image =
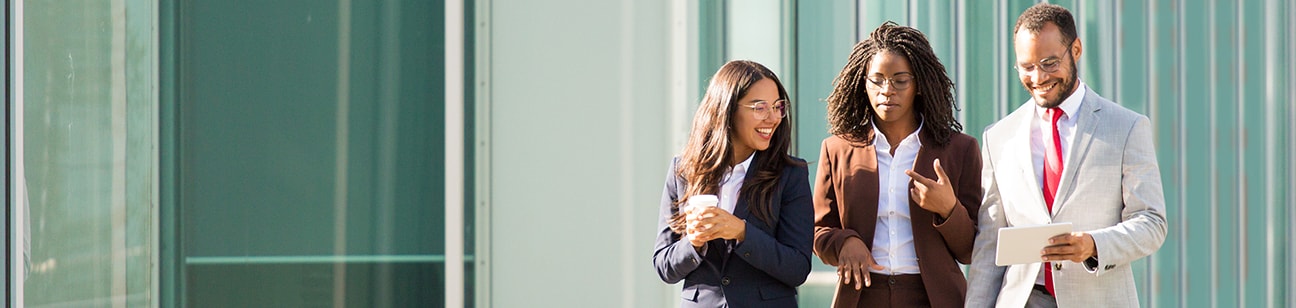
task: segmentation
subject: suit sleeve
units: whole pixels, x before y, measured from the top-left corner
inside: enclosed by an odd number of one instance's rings
[[[987,133],[981,138],[985,145],[981,147],[981,155],[983,166],[981,173],[981,182],[983,189],[983,198],[978,213],[978,230],[972,253],[972,262],[968,271],[968,288],[965,307],[991,307],[995,305],[1000,289],[1003,284],[1006,268],[995,265],[998,229],[1007,225],[1000,194],[995,176],[994,160],[992,156],[992,141]]]
[[[693,271],[698,268],[702,259],[688,240],[683,240],[683,236],[672,231],[669,226],[669,220],[676,211],[672,209],[673,202],[678,199],[678,179],[674,171],[679,159],[675,159],[672,163],[666,176],[666,182],[660,203],[658,230],[653,258],[653,263],[660,278],[667,283],[673,284],[682,280]]]
[[[836,191],[838,187],[834,187],[833,172],[836,162],[834,157],[830,155],[829,141],[825,140],[822,145],[820,158],[818,162],[818,170],[815,180],[815,185],[813,198],[814,208],[814,253],[827,265],[838,266],[838,255],[846,240],[850,237],[860,238],[858,233],[853,230],[843,228],[840,216]]]
[[[974,241],[976,233],[978,209],[980,208],[983,194],[981,184],[982,160],[974,140],[968,147],[964,147],[954,159],[959,162],[957,166],[961,166],[958,181],[952,185],[955,190],[956,202],[955,206],[949,217],[943,223],[933,225],[945,241],[946,246],[959,263],[967,264],[971,263]]]
[[[778,225],[772,235],[753,225],[752,220],[748,218],[745,239],[735,247],[734,253],[754,267],[763,271],[786,285],[795,287],[804,283],[810,271],[810,261],[813,226],[813,212],[808,179],[808,169],[804,166],[796,166],[789,172],[782,174],[787,178],[781,194],[781,204],[778,215]]]
[[[1164,215],[1165,204],[1158,164],[1156,158],[1150,122],[1145,116],[1139,115],[1130,132],[1124,148],[1122,159],[1121,187],[1123,204],[1122,213],[1122,223],[1090,232],[1094,240],[1098,255],[1096,267],[1086,262],[1086,269],[1098,276],[1117,266],[1130,263],[1153,253],[1163,244],[1167,231],[1167,222]]]

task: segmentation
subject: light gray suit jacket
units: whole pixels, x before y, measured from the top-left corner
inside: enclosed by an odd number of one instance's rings
[[[969,273],[967,307],[1024,307],[1043,263],[1035,263],[1002,267],[994,265],[998,229],[1003,227],[1047,224],[1055,222],[1072,222],[1074,230],[1091,233],[1097,250],[1097,263],[1055,262],[1053,271],[1057,301],[1060,307],[1132,307],[1140,305],[1130,263],[1153,253],[1163,244],[1167,230],[1164,198],[1149,119],[1099,96],[1086,86],[1078,117],[1072,146],[1068,149],[1053,211],[1048,213],[1036,175],[1030,150],[1030,128],[1035,106],[1030,101],[984,131],[982,142],[984,200],[979,215],[979,225]]]

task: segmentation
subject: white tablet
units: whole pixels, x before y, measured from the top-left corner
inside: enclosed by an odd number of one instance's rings
[[[1011,227],[1006,227],[998,229],[998,242],[995,262],[997,266],[1003,266],[1017,264],[1025,264],[1041,262],[1041,252],[1048,244],[1048,239],[1054,236],[1072,232],[1072,224],[1067,222],[1044,225]]]

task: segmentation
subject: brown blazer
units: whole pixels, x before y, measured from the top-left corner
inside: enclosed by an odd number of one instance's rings
[[[976,220],[982,197],[981,178],[982,163],[976,139],[966,134],[958,133],[951,135],[947,144],[937,144],[926,129],[919,134],[922,145],[917,155],[914,168],[917,173],[932,179],[937,179],[932,163],[938,157],[952,184],[957,201],[954,211],[946,221],[938,223],[939,216],[921,208],[911,198],[910,206],[916,254],[924,287],[933,307],[961,307],[965,300],[967,283],[958,263],[969,264],[977,228]],[[839,136],[831,136],[823,141],[814,190],[815,224],[814,251],[825,264],[837,266],[839,250],[848,237],[859,237],[871,250],[877,218],[878,179],[874,132],[870,130],[863,140],[851,141]],[[886,299],[860,299],[861,292],[839,282],[833,307],[849,307],[866,306]],[[912,179],[908,187],[913,188]]]

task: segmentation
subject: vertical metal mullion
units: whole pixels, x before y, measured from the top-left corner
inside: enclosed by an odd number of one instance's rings
[[[156,258],[159,276],[155,279],[159,294],[154,307],[181,307],[183,288],[183,267],[178,265],[183,263],[181,250],[180,231],[178,227],[179,211],[178,197],[180,191],[175,160],[179,158],[177,112],[179,110],[178,89],[179,78],[177,73],[180,69],[175,57],[180,47],[179,36],[174,33],[180,30],[178,0],[163,0],[158,3],[157,27],[155,27],[158,52],[158,124],[156,132],[158,137],[158,187],[157,194],[159,202],[157,208],[158,254]]]
[[[1265,70],[1265,109],[1264,116],[1265,136],[1264,159],[1266,166],[1276,166],[1275,156],[1277,131],[1275,123],[1277,122],[1276,110],[1277,92],[1275,81],[1278,77],[1278,73],[1272,64],[1278,63],[1278,50],[1276,33],[1278,29],[1277,4],[1272,0],[1266,0],[1264,4],[1265,19],[1264,23],[1263,46],[1265,53],[1265,62],[1269,64]],[[1265,208],[1265,272],[1269,276],[1264,279],[1266,283],[1265,298],[1266,306],[1272,307],[1277,306],[1275,285],[1277,281],[1275,270],[1275,260],[1280,254],[1274,249],[1278,240],[1275,235],[1277,220],[1275,213],[1277,211],[1274,198],[1276,189],[1274,182],[1279,180],[1273,175],[1277,172],[1270,168],[1264,175],[1265,196],[1263,196]],[[1238,16],[1239,24],[1243,19],[1242,13],[1239,9]]]
[[[993,31],[994,35],[992,39],[994,43],[994,51],[998,56],[992,62],[994,80],[999,81],[1007,81],[1009,77],[1007,72],[1000,68],[1003,63],[1010,63],[1008,54],[1004,47],[1007,42],[1011,42],[1011,37],[1005,38],[1002,31]],[[994,88],[993,95],[995,104],[994,113],[994,118],[997,119],[1001,118],[1007,114],[1015,102],[1008,102],[1009,97],[1008,93],[1012,86],[1010,82],[1004,82],[999,86]],[[996,16],[997,29],[1004,29],[1009,27],[1007,25],[1009,16],[1007,0],[995,1],[994,15]],[[1016,28],[1011,30],[1015,32]]]
[[[473,114],[475,118],[473,130],[474,135],[474,164],[473,168],[474,180],[474,226],[475,230],[474,249],[474,304],[480,307],[492,307],[491,292],[492,263],[490,258],[492,245],[491,236],[491,190],[490,186],[491,176],[490,162],[491,152],[491,81],[491,12],[493,4],[491,0],[478,0],[473,2],[474,24],[473,38],[474,50],[474,90]]]
[[[4,259],[5,287],[5,307],[13,307],[12,284],[13,280],[10,271],[12,266],[11,249],[12,245],[10,227],[12,203],[11,192],[12,183],[11,178],[12,173],[10,152],[12,141],[10,132],[11,122],[10,111],[12,107],[12,71],[11,62],[12,58],[11,29],[11,1],[4,0],[4,15],[5,31],[4,35],[5,53],[4,63],[5,69],[4,102],[4,120],[5,124],[4,133],[4,155],[5,159],[4,164],[5,173],[4,180],[5,185],[4,194],[4,213],[5,255]]]
[[[1296,35],[1296,5],[1287,1],[1287,9],[1286,20],[1287,26],[1286,37],[1287,49],[1285,53],[1287,57],[1288,100],[1296,98],[1296,63]],[[1287,175],[1285,180],[1288,188],[1287,199],[1287,204],[1296,204],[1296,189],[1296,168],[1291,161],[1296,161],[1296,120],[1296,109],[1288,105],[1287,112],[1287,140],[1286,144],[1287,162]],[[1296,266],[1291,265],[1296,261],[1296,245],[1288,245],[1286,282],[1289,289],[1296,285]],[[1296,235],[1296,211],[1288,207],[1287,227],[1285,231],[1288,239]],[[1286,305],[1296,305],[1296,292],[1286,292]]]
[[[22,74],[24,53],[23,48],[23,14],[24,2],[20,0],[7,7],[10,11],[7,35],[9,42],[6,60],[8,68],[7,77],[9,78],[6,114],[6,185],[5,189],[6,201],[6,232],[6,277],[9,283],[6,292],[6,300],[11,307],[24,307],[24,283],[26,272],[17,270],[18,263],[22,261],[21,255],[23,251],[14,249],[15,237],[27,236],[14,231],[21,226],[14,223],[14,219],[23,215],[14,215],[16,210],[22,210],[22,206],[15,206],[15,201],[20,199],[15,193],[14,184],[22,184],[23,179],[17,176],[22,173],[22,146],[23,82]]]
[[[780,63],[783,68],[783,74],[782,81],[790,99],[795,102],[795,98],[799,97],[800,71],[797,63],[798,46],[797,42],[798,32],[797,6],[795,0],[782,0],[780,4],[780,59]],[[792,140],[789,151],[803,157],[807,156],[801,150],[797,141],[802,133],[796,125],[790,125]],[[814,149],[805,149],[809,151]]]
[[[1176,181],[1179,187],[1186,188],[1188,165],[1184,157],[1187,152],[1185,138],[1182,132],[1186,130],[1184,108],[1186,101],[1182,91],[1186,88],[1186,74],[1183,68],[1186,67],[1184,42],[1186,38],[1184,17],[1186,13],[1182,0],[1176,0],[1175,11],[1177,19],[1175,23],[1178,30],[1175,34],[1178,38],[1176,48],[1173,49],[1176,55],[1177,67],[1181,68],[1177,72],[1177,86],[1175,92],[1180,93],[1176,103],[1181,106],[1172,117],[1175,124],[1178,128],[1174,134],[1178,150],[1176,154],[1176,164],[1179,171]],[[1184,278],[1189,276],[1188,266],[1185,257],[1188,253],[1187,241],[1180,246],[1179,256],[1182,260],[1179,265],[1180,269],[1180,303],[1187,303],[1189,299],[1189,285]],[[1188,234],[1188,214],[1180,215],[1179,234]],[[1187,200],[1187,189],[1178,190],[1179,200]]]
[[[1235,181],[1229,188],[1235,190],[1234,201],[1239,206],[1228,210],[1235,211],[1234,228],[1237,235],[1236,264],[1232,265],[1238,274],[1238,281],[1233,292],[1237,293],[1235,305],[1244,307],[1249,281],[1245,277],[1250,262],[1249,258],[1251,246],[1247,222],[1253,206],[1244,185],[1250,182],[1245,175],[1247,160],[1247,148],[1245,142],[1235,142],[1232,151],[1236,156],[1233,163],[1236,170]],[[1233,57],[1234,66],[1230,68],[1233,72],[1235,88],[1233,99],[1237,102],[1244,102],[1246,88],[1243,82],[1247,77],[1246,46],[1254,40],[1246,32],[1245,6],[1240,1],[1233,4],[1233,21],[1236,53]],[[1234,140],[1245,140],[1247,134],[1246,123],[1247,109],[1244,104],[1235,104],[1234,109]],[[1211,84],[1218,84],[1218,56],[1213,53],[1221,46],[1216,39],[1218,31],[1212,31],[1212,54],[1210,58],[1212,63]],[[1219,180],[1216,153],[1222,151],[1218,142],[1213,142],[1212,147],[1217,150],[1212,151],[1212,180],[1215,187]],[[1217,272],[1212,280],[1215,297],[1219,296],[1219,286],[1218,259],[1211,265]],[[1211,105],[1217,107],[1220,103],[1215,92],[1216,87],[1211,87]],[[1221,207],[1218,196],[1212,196],[1212,208],[1217,211]],[[1215,13],[1211,12],[1211,24],[1219,28]],[[1219,140],[1218,133],[1214,133],[1211,140]],[[1219,4],[1211,3],[1212,10]],[[1216,237],[1217,232],[1212,232],[1212,238]],[[1224,131],[1216,127],[1215,132]],[[1212,122],[1216,121],[1212,115]]]
[[[336,91],[335,136],[335,170],[333,202],[334,212],[334,237],[333,247],[335,256],[345,256],[347,249],[347,215],[349,206],[348,199],[349,142],[350,130],[349,122],[350,100],[351,16],[351,0],[338,0],[338,56],[337,60],[338,74]],[[333,307],[344,307],[346,302],[347,288],[347,264],[343,260],[333,264],[333,274],[332,297]]]
[[[445,124],[445,159],[444,163],[445,177],[445,225],[445,307],[463,307],[465,302],[464,287],[464,230],[463,226],[464,214],[464,103],[464,0],[447,0],[445,4]]]
[[[1209,246],[1211,251],[1215,252],[1219,251],[1220,235],[1220,210],[1218,198],[1220,194],[1217,189],[1209,189],[1209,210],[1210,214],[1209,225]],[[1211,188],[1218,188],[1219,180],[1218,157],[1219,141],[1219,133],[1212,133],[1207,137],[1209,146],[1212,150],[1207,153],[1210,177],[1207,181]],[[1210,82],[1214,84],[1217,79],[1219,67],[1217,59],[1218,50],[1217,46],[1218,31],[1211,31],[1207,36],[1207,41],[1210,47],[1207,51],[1207,56],[1210,61],[1206,64]],[[1218,255],[1212,253],[1209,257],[1209,270],[1208,274],[1210,287],[1212,291],[1209,296],[1211,305],[1217,305],[1219,301],[1219,282],[1220,272]],[[1218,0],[1206,0],[1207,4],[1210,8],[1207,18],[1207,24],[1213,26],[1217,25],[1217,14],[1213,12],[1217,8]],[[1214,115],[1218,111],[1212,107],[1207,124],[1213,132],[1220,132],[1218,117]],[[1216,97],[1217,87],[1209,87],[1206,91],[1208,97],[1206,100],[1210,106],[1218,106]],[[1244,215],[1246,204],[1238,204],[1242,209],[1227,209],[1239,215]],[[1188,100],[1185,94],[1181,106],[1187,106]],[[1238,236],[1245,241],[1245,232],[1241,232]],[[1187,90],[1187,86],[1182,86],[1180,90],[1181,94]],[[1239,259],[1238,265],[1243,266],[1245,259]],[[1238,248],[1245,247],[1244,243],[1239,243]],[[1237,285],[1245,285],[1244,280]],[[1183,111],[1185,118],[1188,113]],[[1183,172],[1188,173],[1186,167]]]
[[[1287,49],[1285,53],[1287,57],[1287,98],[1290,100],[1296,97],[1296,57],[1296,29],[1296,5],[1287,1],[1287,9],[1286,20],[1287,26],[1286,37]],[[1296,204],[1296,189],[1296,168],[1291,161],[1296,161],[1296,120],[1296,109],[1288,105],[1286,122],[1287,138],[1286,146],[1287,160],[1287,175],[1285,180],[1288,188],[1287,199],[1287,204]],[[1289,289],[1296,285],[1296,266],[1291,265],[1296,261],[1296,245],[1288,245],[1286,282]],[[1296,211],[1288,207],[1287,227],[1285,231],[1288,239],[1296,235]],[[1286,305],[1296,305],[1296,292],[1286,292]]]
[[[951,66],[953,69],[953,77],[957,85],[956,92],[956,101],[964,107],[956,109],[958,123],[968,124],[968,90],[965,88],[967,80],[967,54],[966,50],[967,36],[966,26],[962,23],[966,22],[966,0],[958,0],[955,4],[955,11],[951,14],[954,21],[950,23],[951,26],[950,33],[954,34],[953,50],[952,54],[953,62]],[[975,130],[965,126],[964,131],[974,136],[979,138],[980,134],[975,132]],[[985,140],[980,140],[983,145]]]

